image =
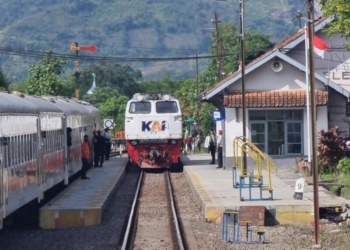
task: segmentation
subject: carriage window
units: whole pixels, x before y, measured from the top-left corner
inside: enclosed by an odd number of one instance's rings
[[[150,113],[151,111],[151,103],[149,102],[133,102],[130,104],[129,113]]]
[[[156,103],[156,112],[159,113],[177,113],[178,111],[178,107],[176,102],[172,101],[167,101],[165,102],[161,101]]]

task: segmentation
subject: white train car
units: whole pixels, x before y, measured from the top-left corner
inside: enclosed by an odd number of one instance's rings
[[[40,201],[44,196],[44,192],[63,181],[68,184],[69,177],[81,170],[80,147],[84,134],[89,134],[91,139],[93,128],[99,129],[101,117],[100,112],[89,104],[66,98],[48,97],[36,97],[15,93],[11,94],[0,91],[0,228],[2,228],[2,220],[26,204],[36,199]],[[67,130],[70,126],[72,130],[72,146],[67,146]]]
[[[131,162],[138,165],[141,168],[166,168],[175,167],[181,171],[183,167],[180,158],[182,143],[182,114],[178,100],[168,94],[147,94],[137,93],[127,102],[125,117],[125,138],[129,157]]]

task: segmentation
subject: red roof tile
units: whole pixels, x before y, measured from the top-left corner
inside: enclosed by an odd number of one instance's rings
[[[306,94],[305,90],[288,90],[286,91],[262,91],[246,92],[245,94],[246,108],[257,108],[280,107],[306,107]],[[242,92],[233,92],[235,93],[230,93],[224,96],[224,103],[225,107],[229,108],[238,107],[242,107]],[[318,91],[318,89],[315,93],[316,100],[316,105],[326,105],[328,101],[328,93],[324,91]]]

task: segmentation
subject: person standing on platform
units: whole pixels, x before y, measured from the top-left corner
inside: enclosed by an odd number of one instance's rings
[[[212,128],[211,128],[209,132],[209,152],[211,153],[212,161],[208,164],[215,164],[215,160],[216,146],[216,138]]]
[[[217,146],[218,158],[217,156],[218,160],[218,167],[216,168],[222,168],[223,166],[223,154],[222,149],[223,151],[222,143],[223,145],[222,136],[222,130],[219,130],[219,136],[217,138]]]
[[[108,130],[110,129],[106,128],[104,133],[103,136],[105,139],[106,144],[105,153],[106,160],[109,160],[110,156],[111,146],[111,137],[109,133],[108,134]]]
[[[72,145],[72,137],[71,132],[72,134],[72,129],[69,127],[66,128],[67,136],[67,148],[68,146],[67,155],[67,162],[68,166],[70,162],[70,148]]]
[[[196,142],[199,153],[201,149],[201,142],[202,144],[201,140],[201,136],[199,132],[198,135],[196,137]]]
[[[189,136],[186,138],[187,151],[190,153],[192,152],[192,139],[191,135],[187,135]]]
[[[81,152],[82,164],[81,175],[81,179],[91,179],[87,177],[86,174],[87,171],[89,166],[90,153],[89,140],[88,135],[84,135],[84,140],[82,144],[81,145]]]
[[[97,140],[98,156],[98,162],[100,162],[99,167],[103,167],[103,165],[105,154],[104,155],[106,145],[105,141],[105,137],[102,136],[100,130],[98,130],[97,133]]]
[[[94,167],[98,167],[99,156],[98,147],[98,143],[97,145],[98,139],[97,131],[95,130],[93,130],[93,140],[94,156]]]

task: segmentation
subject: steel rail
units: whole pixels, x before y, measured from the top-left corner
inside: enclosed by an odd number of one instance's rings
[[[177,213],[176,211],[174,198],[173,191],[170,178],[170,174],[168,170],[166,171],[167,181],[167,182],[169,194],[171,205],[173,217],[174,222],[175,226],[177,239],[179,247],[181,250],[185,250],[185,248],[183,240],[181,234],[178,217],[177,218]]]
[[[133,224],[133,220],[135,215],[137,205],[140,193],[141,187],[142,182],[144,174],[144,171],[142,171],[140,175],[137,188],[133,202],[128,222],[125,233],[122,245],[121,250],[126,250],[130,239],[130,230]]]

